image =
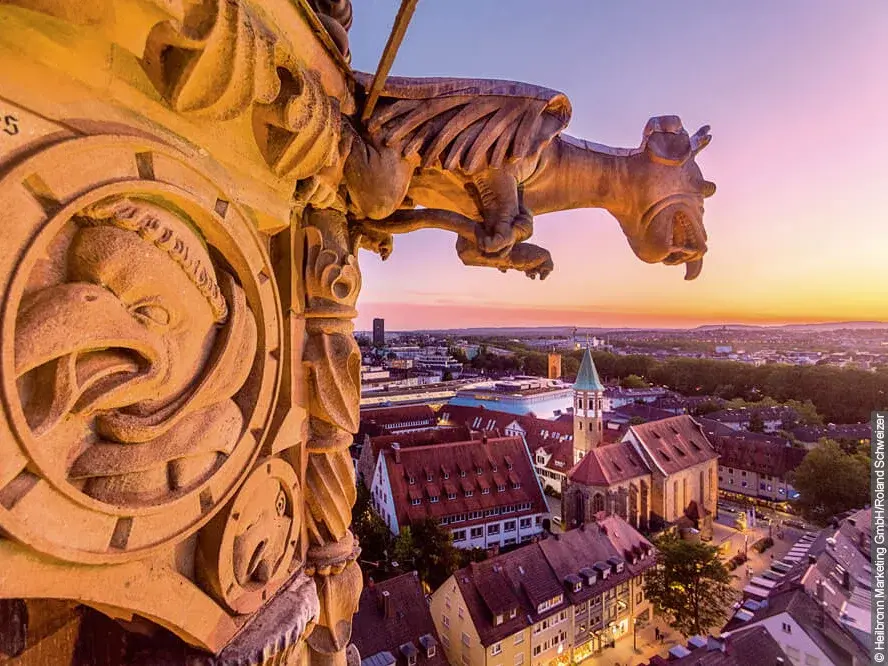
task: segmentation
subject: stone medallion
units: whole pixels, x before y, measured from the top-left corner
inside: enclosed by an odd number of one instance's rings
[[[281,308],[267,256],[249,220],[219,187],[186,163],[188,158],[169,147],[132,137],[97,137],[66,140],[19,162],[0,180],[0,223],[5,236],[0,255],[0,284],[6,295],[2,317],[0,381],[5,419],[0,420],[0,529],[44,554],[75,562],[108,563],[134,559],[191,535],[228,501],[255,461],[269,421],[280,378]]]

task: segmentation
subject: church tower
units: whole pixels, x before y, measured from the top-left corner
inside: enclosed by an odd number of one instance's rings
[[[574,436],[573,440],[574,458],[574,464],[578,463],[588,451],[603,444],[603,434],[602,411],[604,387],[599,377],[591,355],[590,349],[587,347],[584,353],[574,387]]]

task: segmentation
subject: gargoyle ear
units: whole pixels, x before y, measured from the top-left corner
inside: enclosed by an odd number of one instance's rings
[[[702,188],[702,195],[705,199],[714,195],[716,191],[716,186],[714,182],[704,180]]]
[[[711,134],[709,134],[710,126],[706,125],[698,130],[690,139],[692,152],[695,155],[704,149],[710,142],[712,138]]]
[[[643,144],[648,155],[651,160],[665,165],[678,166],[682,164],[690,158],[692,154],[691,141],[678,116],[662,116],[651,118],[645,126]]]

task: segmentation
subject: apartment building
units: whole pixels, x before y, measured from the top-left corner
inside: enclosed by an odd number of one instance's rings
[[[431,613],[449,663],[458,666],[540,666],[577,664],[617,641],[631,634],[636,624],[651,620],[651,608],[643,592],[644,572],[655,565],[655,552],[651,544],[619,517],[601,515],[597,522],[561,535],[557,535],[457,571],[432,596]]]
[[[519,437],[488,437],[483,434],[480,440],[442,443],[401,449],[397,442],[379,453],[371,487],[371,499],[376,510],[395,535],[404,526],[431,517],[452,532],[454,545],[461,548],[505,546],[528,542],[543,533],[542,521],[548,514],[548,508],[523,439]]]

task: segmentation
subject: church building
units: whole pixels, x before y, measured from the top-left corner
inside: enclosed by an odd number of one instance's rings
[[[565,529],[571,529],[591,520],[601,511],[619,516],[638,529],[656,529],[669,523],[698,528],[704,537],[711,534],[712,520],[716,510],[718,486],[717,454],[700,424],[686,414],[630,427],[618,443],[605,443],[602,429],[602,406],[604,390],[588,348],[582,360],[575,386],[574,431],[574,466],[568,473],[562,496],[562,513]]]

